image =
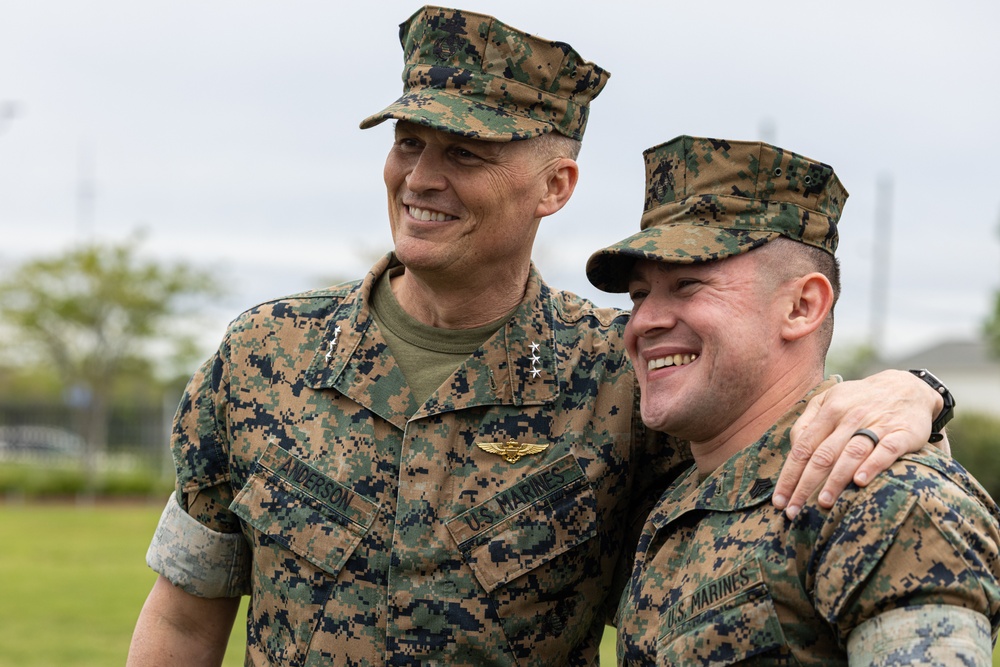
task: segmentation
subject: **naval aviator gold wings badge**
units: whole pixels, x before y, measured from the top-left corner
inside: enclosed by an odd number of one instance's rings
[[[515,463],[524,456],[538,453],[543,451],[548,448],[549,444],[520,443],[512,438],[503,443],[487,442],[477,442],[476,445],[485,451],[503,457],[508,463]]]

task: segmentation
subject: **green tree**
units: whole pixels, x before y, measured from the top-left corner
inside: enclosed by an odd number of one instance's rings
[[[988,315],[983,327],[983,332],[988,348],[996,357],[1000,358],[1000,289],[998,289],[994,296],[994,301],[992,313]],[[1000,223],[996,229],[998,239],[1000,239]]]
[[[953,457],[974,475],[995,500],[1000,500],[1000,457],[996,456],[1000,448],[1000,418],[994,415],[975,412],[959,412],[947,427],[948,438],[951,445]]]
[[[994,296],[994,301],[993,312],[987,319],[984,326],[984,334],[987,344],[995,357],[1000,357],[1000,290],[998,290]]]
[[[125,379],[140,374],[150,378],[155,359],[167,363],[192,354],[194,335],[186,326],[211,297],[222,294],[214,275],[181,262],[165,263],[140,256],[139,250],[145,235],[137,232],[121,243],[89,243],[72,248],[58,256],[30,260],[15,268],[0,284],[0,317],[7,363],[46,363],[55,369],[80,408],[83,435],[87,445],[87,467],[92,473],[97,454],[106,446],[109,405],[117,386]]]

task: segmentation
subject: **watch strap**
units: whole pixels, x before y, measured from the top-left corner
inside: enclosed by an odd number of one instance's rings
[[[943,439],[943,431],[946,424],[950,421],[954,414],[954,408],[956,404],[954,397],[944,383],[926,369],[910,369],[909,372],[924,381],[933,389],[941,395],[944,403],[943,407],[932,423],[931,433],[929,443],[936,443]]]

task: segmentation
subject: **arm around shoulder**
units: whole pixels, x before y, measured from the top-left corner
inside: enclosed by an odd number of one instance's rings
[[[830,507],[851,481],[863,486],[905,454],[919,451],[930,437],[943,453],[951,453],[947,441],[941,442],[940,431],[951,416],[954,402],[946,388],[934,378],[941,391],[933,389],[928,378],[933,378],[929,373],[886,370],[861,380],[840,383],[812,398],[790,432],[793,446],[775,488],[774,504],[793,516],[816,488],[823,487],[819,499],[821,507]],[[874,434],[874,438],[862,436],[862,429]]]
[[[185,592],[160,575],[154,585],[140,613],[132,638],[127,663],[127,667],[160,666],[216,666],[221,664],[240,601],[240,597],[214,598],[201,598]]]

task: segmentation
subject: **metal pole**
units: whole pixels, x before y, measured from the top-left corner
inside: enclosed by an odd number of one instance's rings
[[[877,179],[876,194],[876,206],[874,232],[872,286],[871,291],[870,346],[876,359],[883,359],[886,326],[889,305],[888,301],[891,251],[891,209],[893,185],[891,176],[883,174]]]
[[[18,114],[18,104],[13,101],[4,101],[0,107],[0,134],[2,134],[12,121]]]
[[[76,212],[77,230],[80,240],[86,242],[91,238],[94,231],[94,215],[96,192],[93,175],[94,171],[94,161],[91,151],[85,146],[80,146],[78,158]]]

